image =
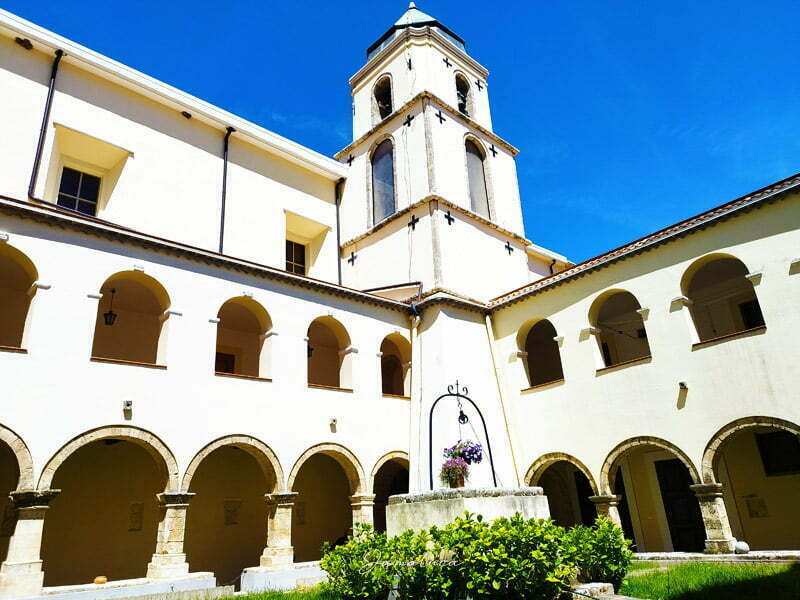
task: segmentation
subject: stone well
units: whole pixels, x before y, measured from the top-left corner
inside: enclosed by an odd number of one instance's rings
[[[398,535],[409,529],[419,530],[428,528],[434,525],[442,527],[463,515],[465,511],[483,516],[484,520],[493,520],[503,516],[509,517],[519,512],[525,518],[545,519],[550,517],[548,502],[541,487],[520,487],[518,488],[473,488],[443,489],[427,492],[391,496],[386,510],[387,532],[389,536]]]

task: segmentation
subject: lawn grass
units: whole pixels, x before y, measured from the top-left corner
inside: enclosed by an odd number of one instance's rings
[[[268,591],[237,596],[233,599],[227,600],[338,600],[338,598],[324,591],[321,586],[315,586],[317,587],[300,589],[286,592],[274,591]]]
[[[656,600],[796,600],[800,597],[800,564],[741,564],[702,562],[678,564],[668,570],[627,577],[618,593],[637,598]]]
[[[633,561],[629,570],[630,571],[638,571],[648,569],[652,569],[662,567],[665,565],[656,561]]]

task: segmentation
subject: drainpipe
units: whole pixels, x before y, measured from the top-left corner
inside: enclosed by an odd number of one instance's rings
[[[338,284],[342,286],[341,246],[340,217],[340,206],[342,194],[342,186],[345,181],[345,178],[340,178],[335,185],[336,226],[336,232],[337,252],[336,256],[337,260]]]
[[[221,208],[220,227],[219,240],[219,253],[223,254],[224,232],[225,221],[226,201],[227,175],[229,144],[230,135],[236,130],[232,127],[228,126],[224,137],[223,160],[223,172],[222,185]]]
[[[504,421],[505,430],[509,445],[516,487],[521,486],[520,475],[517,465],[515,446],[515,435],[511,428],[507,407],[505,400],[505,394],[501,369],[499,364],[492,321],[490,312],[485,314],[485,324],[494,376],[497,387],[500,406]]]
[[[42,156],[47,127],[50,117],[51,110],[59,64],[64,54],[63,50],[57,49],[55,52],[55,58],[52,65],[47,97],[34,160],[31,176],[28,189],[28,198],[33,201],[43,202],[35,197],[35,189]]]

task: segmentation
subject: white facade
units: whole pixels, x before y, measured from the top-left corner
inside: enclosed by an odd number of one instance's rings
[[[795,402],[800,254],[797,178],[781,182],[580,265],[530,242],[524,231],[515,165],[517,150],[492,131],[486,69],[468,55],[457,35],[413,7],[389,30],[352,80],[354,142],[329,159],[7,13],[0,12],[0,123],[6,143],[0,144],[0,374],[4,402],[0,430],[0,493],[13,492],[0,535],[0,595],[25,598],[54,586],[148,577],[152,582],[210,570],[223,583],[250,566],[267,571],[318,558],[321,541],[336,541],[353,521],[381,523],[388,494],[436,486],[441,449],[464,437],[491,444],[494,474],[488,459],[474,469],[469,485],[543,485],[554,517],[567,526],[600,512],[619,520],[641,550],[731,550],[734,537],[763,550],[800,547],[794,448],[800,415]],[[70,171],[100,179],[93,216],[66,209],[58,193]],[[457,382],[482,413],[463,401],[469,423],[459,426],[455,398],[433,403]],[[391,140],[391,182],[375,179],[375,150]],[[470,170],[469,147],[478,148],[486,203]],[[388,78],[392,100],[382,116],[375,90]],[[376,220],[376,193],[392,199],[390,214]],[[304,273],[286,252],[300,247]],[[456,77],[460,74],[471,88],[459,98]]]

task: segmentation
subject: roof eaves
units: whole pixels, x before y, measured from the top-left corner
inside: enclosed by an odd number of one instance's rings
[[[409,312],[409,304],[323,281],[298,275],[272,267],[191,246],[163,238],[149,235],[99,219],[85,216],[50,205],[36,204],[6,196],[0,195],[0,211],[54,226],[67,228],[91,235],[166,253],[220,267],[244,272],[286,284],[385,308],[401,312]]]
[[[561,272],[516,289],[490,300],[488,304],[493,311],[512,305],[538,293],[583,276],[616,262],[716,224],[739,214],[780,199],[800,187],[800,174],[796,174],[768,186],[662,229],[578,264]]]
[[[187,110],[196,118],[219,128],[234,127],[239,135],[248,138],[259,147],[332,180],[347,176],[347,169],[339,162],[193,96],[145,74],[25,20],[0,8],[0,29],[31,40],[35,44],[54,50],[61,49],[65,52],[64,62],[76,64],[103,78],[114,82],[161,103],[180,110]]]

